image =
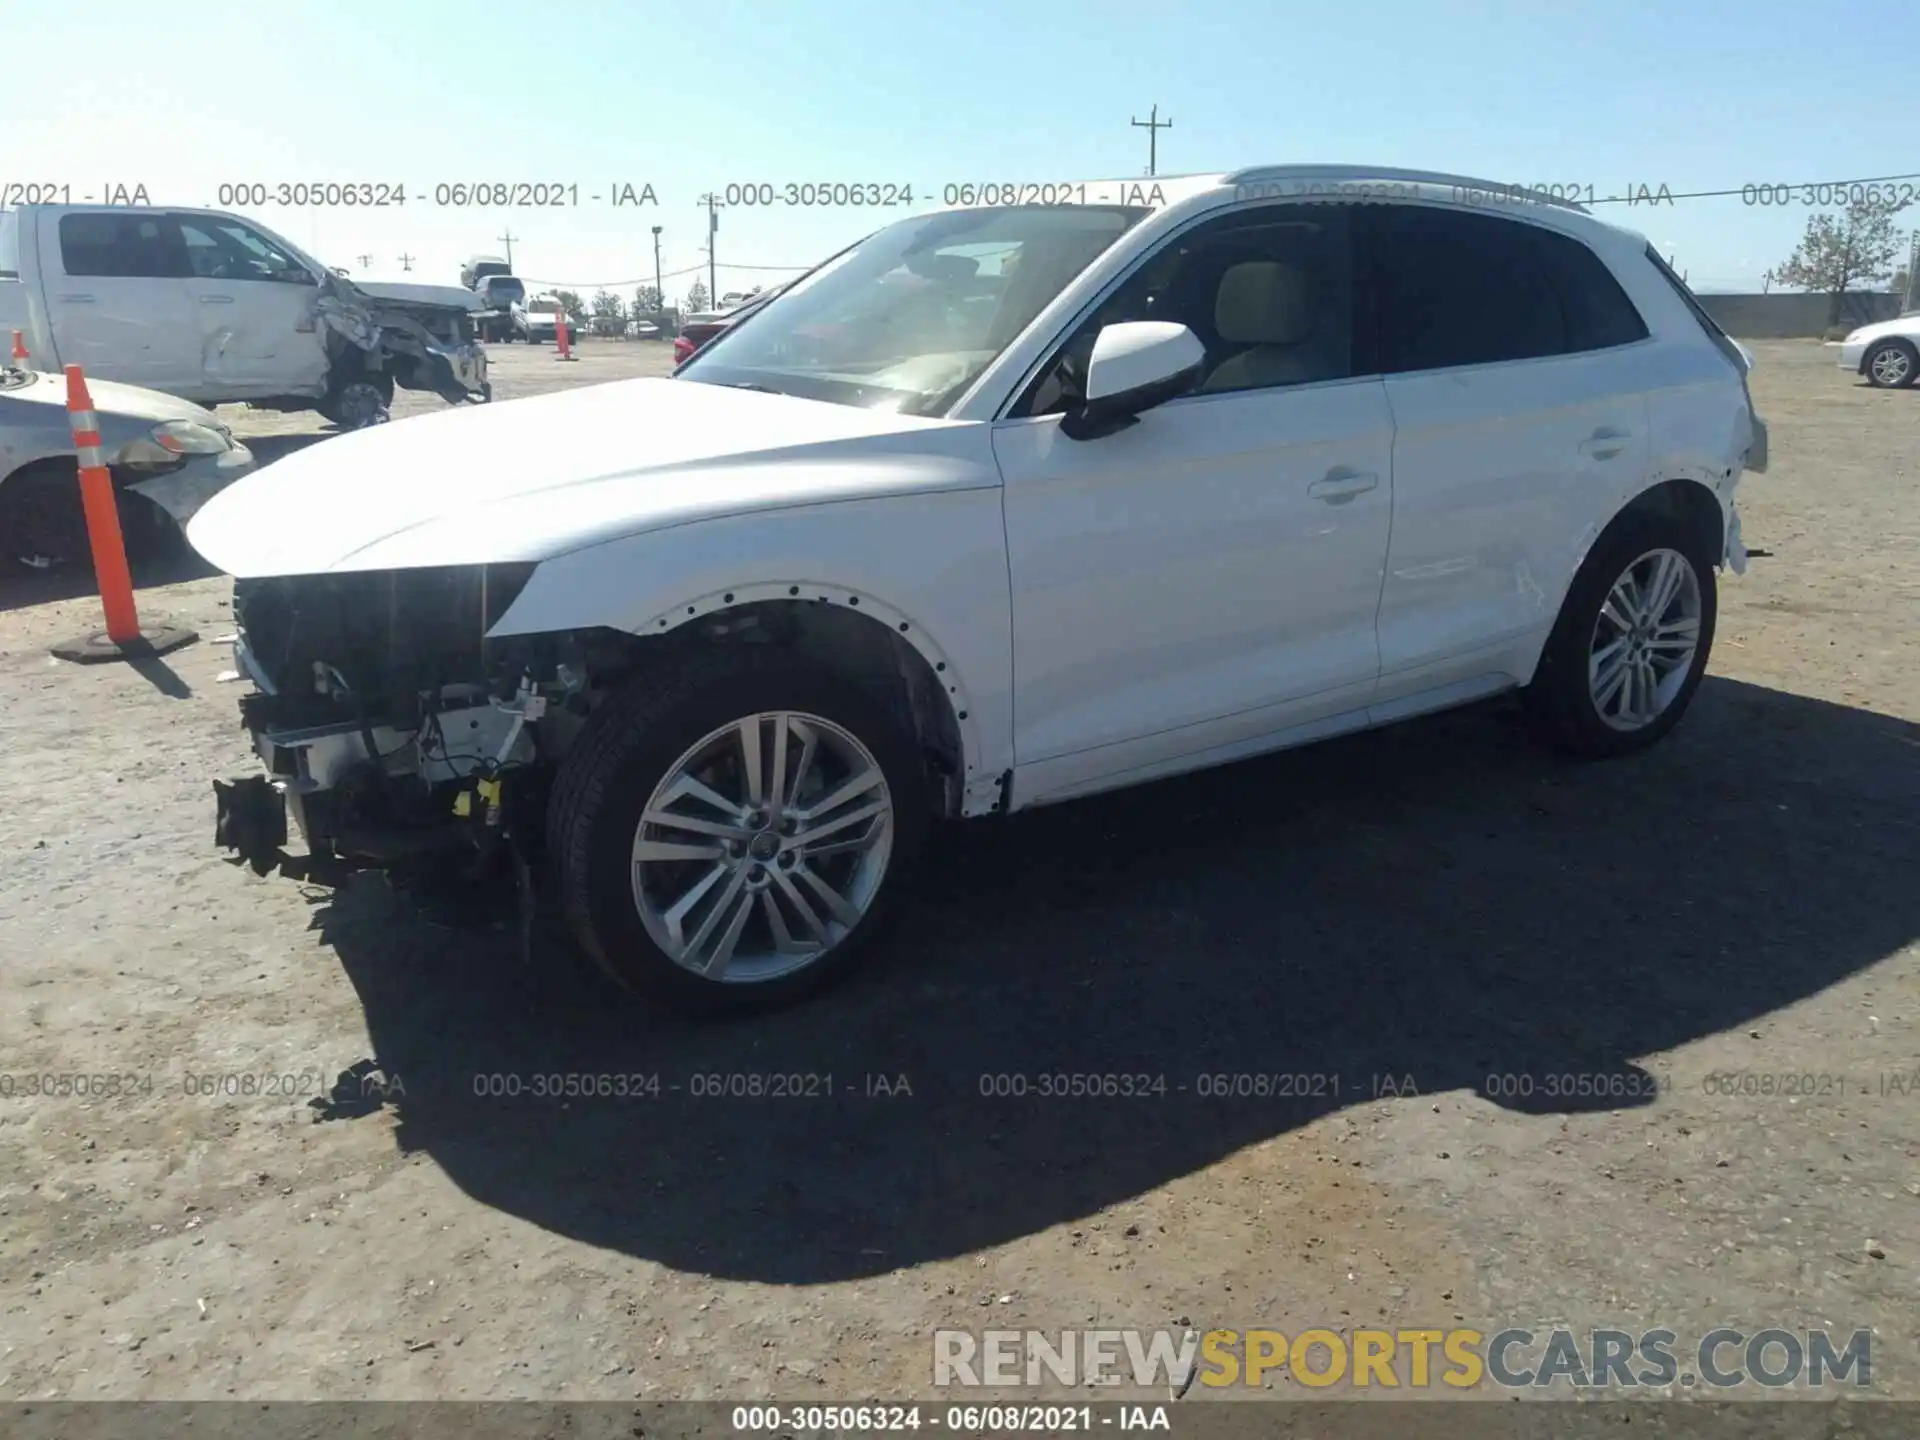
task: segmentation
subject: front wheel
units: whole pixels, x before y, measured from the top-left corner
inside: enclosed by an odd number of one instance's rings
[[[717,651],[645,681],[602,706],[566,757],[550,803],[548,830],[562,910],[575,937],[608,974],[630,989],[701,1011],[755,1007],[793,1000],[845,973],[882,930],[925,836],[931,810],[922,766],[910,737],[867,691],[848,680],[776,654]]]
[[[1903,388],[1912,385],[1920,371],[1920,354],[1911,342],[1896,339],[1883,342],[1871,350],[1865,358],[1863,369],[1870,384],[1880,388]]]
[[[1615,526],[1595,547],[1573,582],[1527,695],[1532,715],[1551,743],[1572,753],[1602,759],[1650,747],[1678,723],[1704,675],[1716,623],[1717,595],[1713,566],[1692,528],[1674,520],[1633,515]]]

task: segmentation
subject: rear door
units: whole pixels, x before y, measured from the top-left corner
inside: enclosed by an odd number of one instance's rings
[[[1383,376],[1395,424],[1392,533],[1378,614],[1382,672],[1376,706],[1453,687],[1457,699],[1526,678],[1598,515],[1611,515],[1614,498],[1639,487],[1649,454],[1644,368],[1648,329],[1598,256],[1571,236],[1514,215],[1488,215],[1433,206],[1363,206],[1359,265],[1371,364]]]
[[[61,363],[79,363],[90,377],[147,386],[189,399],[197,396],[201,368],[199,330],[185,282],[185,264],[177,232],[164,214],[105,209],[52,211],[42,214],[39,251],[46,306],[55,345]]]
[[[307,267],[258,229],[232,216],[186,212],[173,215],[181,236],[200,345],[204,394],[222,400],[320,394],[325,389],[327,367],[324,345],[314,316],[319,284]]]

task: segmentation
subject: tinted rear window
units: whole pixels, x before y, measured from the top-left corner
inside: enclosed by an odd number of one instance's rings
[[[1516,220],[1424,207],[1370,207],[1364,214],[1360,297],[1374,355],[1369,371],[1399,373],[1580,353],[1633,343],[1649,335],[1643,320],[1604,262],[1576,238]]]
[[[177,231],[153,216],[127,213],[97,212],[68,214],[58,222],[63,269],[67,275],[77,277],[156,278],[184,278],[190,273]]]

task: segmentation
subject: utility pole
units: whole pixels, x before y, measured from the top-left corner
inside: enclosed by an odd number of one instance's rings
[[[709,287],[708,304],[710,308],[717,304],[717,284],[715,254],[715,235],[717,231],[717,219],[718,197],[710,192],[700,197],[699,203],[707,208],[709,216],[709,236],[707,248],[709,259]]]
[[[374,257],[369,254],[363,254],[356,257],[359,262],[363,272],[369,268]]]
[[[497,238],[504,242],[507,251],[506,258],[510,274],[513,268],[512,257],[512,243],[517,237],[511,236],[510,229]]]
[[[655,224],[651,229],[653,241],[656,275],[656,314],[664,310],[663,282],[661,264],[660,239],[663,227]]]
[[[411,262],[414,257],[409,254],[403,253],[399,258],[402,264],[404,272],[410,272],[411,268]]]
[[[1131,119],[1131,125],[1138,128],[1148,128],[1150,133],[1150,155],[1147,176],[1152,177],[1157,174],[1157,130],[1163,128],[1171,128],[1173,123],[1171,117],[1163,123],[1157,119],[1157,102],[1150,112],[1150,119],[1144,123],[1136,118]]]

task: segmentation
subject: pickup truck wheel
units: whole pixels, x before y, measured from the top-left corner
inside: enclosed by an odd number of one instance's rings
[[[1904,388],[1912,385],[1920,371],[1920,353],[1911,342],[1895,339],[1878,344],[1866,355],[1863,370],[1871,385],[1882,388]]]
[[[923,768],[910,737],[865,690],[851,681],[776,652],[716,650],[644,681],[601,706],[564,761],[549,804],[548,832],[562,911],[582,948],[615,980],[632,990],[699,1012],[756,1008],[792,1001],[845,974],[882,932],[920,849],[930,818]]]
[[[375,375],[362,374],[341,380],[316,407],[321,415],[344,430],[354,430],[381,423],[393,400],[394,384],[391,375],[382,373]]]
[[[1636,752],[1655,743],[1680,721],[1704,674],[1715,629],[1717,597],[1713,564],[1692,527],[1673,519],[1631,514],[1616,522],[1595,546],[1573,582],[1526,696],[1533,719],[1555,747],[1586,757],[1605,758]]]

